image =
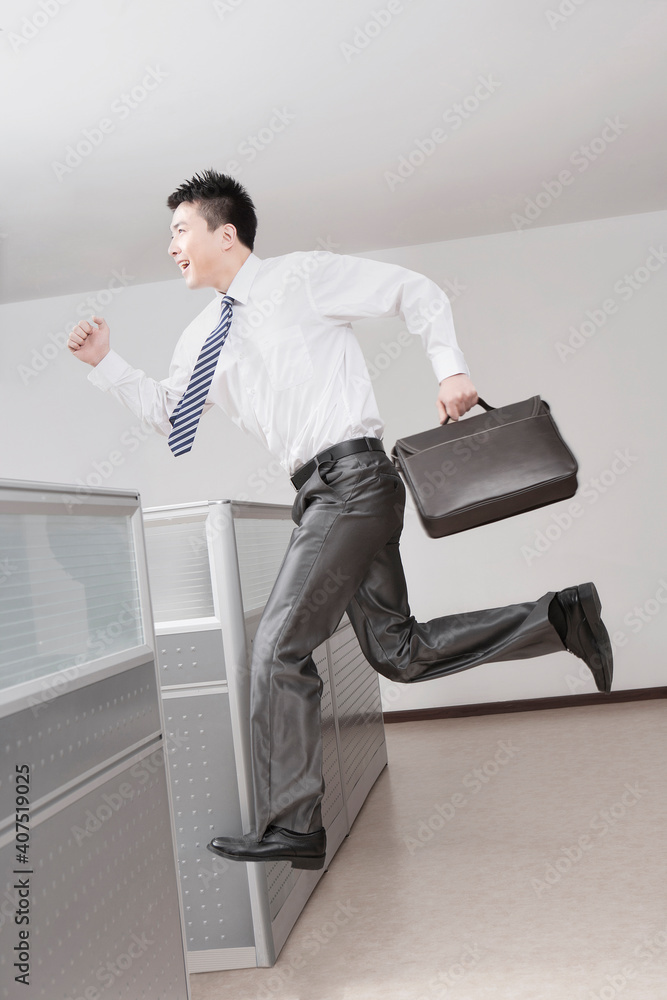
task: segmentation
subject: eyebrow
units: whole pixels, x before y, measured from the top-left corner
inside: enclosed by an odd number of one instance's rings
[[[180,222],[172,223],[169,228],[171,233],[172,229],[173,230],[178,228],[182,226],[186,226],[188,224],[183,221],[178,221]]]

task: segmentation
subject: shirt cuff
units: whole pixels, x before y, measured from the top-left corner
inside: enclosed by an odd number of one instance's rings
[[[105,391],[117,384],[121,379],[132,371],[131,366],[126,362],[113,350],[109,350],[108,354],[92,369],[88,376],[88,380],[93,384]]]
[[[438,382],[449,376],[461,373],[469,376],[470,372],[466,364],[464,356],[462,352],[456,348],[445,348],[440,350],[430,359]]]

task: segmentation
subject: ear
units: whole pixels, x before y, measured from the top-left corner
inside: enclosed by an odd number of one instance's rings
[[[220,230],[220,238],[221,250],[224,252],[229,251],[237,242],[237,232],[235,226],[230,223],[225,223]]]

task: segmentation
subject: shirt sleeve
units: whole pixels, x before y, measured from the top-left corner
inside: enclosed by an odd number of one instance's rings
[[[470,374],[456,338],[450,302],[443,290],[426,276],[397,265],[323,251],[317,257],[317,265],[309,273],[309,284],[313,305],[324,316],[349,321],[365,318],[400,316],[410,333],[420,336],[438,381],[457,373]]]
[[[109,392],[144,422],[167,436],[171,433],[172,428],[169,417],[187,388],[192,371],[180,341],[172,359],[168,378],[158,381],[151,378],[142,371],[131,366],[112,349],[88,375],[89,381],[105,392]],[[204,413],[213,404],[207,403],[204,407]]]

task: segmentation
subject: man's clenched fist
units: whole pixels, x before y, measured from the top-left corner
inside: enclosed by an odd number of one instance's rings
[[[451,420],[456,421],[477,403],[478,397],[475,387],[466,374],[460,373],[446,378],[441,381],[437,401],[437,405],[440,418],[440,424],[444,423],[448,415]]]
[[[109,351],[110,330],[105,320],[101,317],[93,316],[92,320],[95,326],[86,320],[81,320],[70,333],[67,344],[69,350],[82,361],[95,367],[106,355]]]

